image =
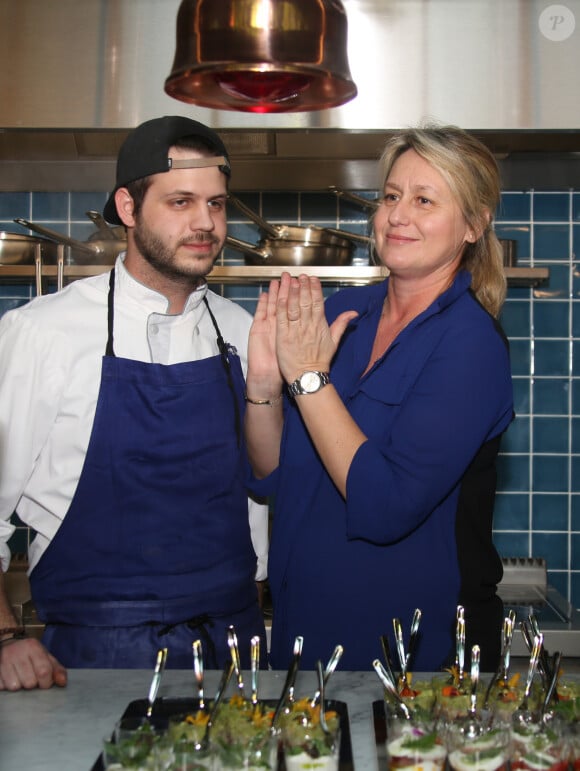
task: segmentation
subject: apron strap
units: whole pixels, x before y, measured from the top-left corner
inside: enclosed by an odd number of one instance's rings
[[[228,386],[233,397],[234,411],[235,429],[237,441],[238,448],[241,442],[241,423],[240,410],[235,390],[231,369],[231,365],[228,354],[228,347],[224,340],[214,315],[211,310],[206,295],[203,299],[206,306],[216,333],[217,343],[220,354],[221,361],[224,368],[227,380]]]
[[[113,343],[114,307],[115,268],[113,268],[110,273],[108,299],[108,334],[105,355],[113,357],[115,356]]]
[[[214,315],[211,310],[206,296],[204,296],[203,300],[205,304],[215,331],[221,361],[224,368],[228,385],[233,398],[235,427],[238,448],[241,443],[241,422],[240,409],[236,395],[228,352],[228,347],[224,340]],[[114,357],[114,337],[113,333],[114,323],[114,302],[115,280],[115,269],[113,268],[110,273],[108,297],[108,334],[105,355]]]

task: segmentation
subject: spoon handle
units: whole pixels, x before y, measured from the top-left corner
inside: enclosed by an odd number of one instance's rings
[[[380,639],[384,657],[385,659],[385,665],[389,676],[395,686],[396,686],[397,679],[394,673],[394,668],[388,637],[382,634]]]
[[[324,683],[325,685],[336,668],[344,651],[343,646],[337,645],[326,666],[324,673]],[[313,709],[321,698],[321,693],[319,688],[311,701],[311,706]]]
[[[410,630],[409,643],[406,658],[406,663],[405,670],[408,671],[417,641],[418,634],[422,613],[420,609],[415,609]]]
[[[254,636],[251,639],[251,694],[252,705],[256,706],[258,702],[258,678],[260,655],[260,636]]]
[[[516,615],[514,611],[510,610],[504,621],[502,636],[501,671],[500,679],[506,683],[509,678],[509,670],[511,651]]]
[[[401,697],[396,686],[382,664],[379,659],[375,659],[372,664],[384,687],[394,698],[406,719],[411,719],[411,715],[409,709]]]
[[[204,691],[204,669],[202,651],[202,645],[201,640],[197,639],[192,643],[193,663],[194,674],[197,684],[199,703],[199,710],[205,710]]]
[[[471,681],[470,698],[470,713],[475,716],[477,705],[477,690],[479,681],[480,665],[480,645],[473,645],[471,653],[471,668],[470,677]]]
[[[325,735],[329,734],[328,726],[326,721],[325,708],[324,674],[321,661],[317,660],[317,672],[320,697],[320,706],[319,719],[320,725]]]
[[[456,638],[457,665],[459,686],[462,684],[464,677],[465,655],[465,643],[466,635],[465,631],[464,606],[457,606],[457,613]]]
[[[147,718],[150,718],[152,714],[154,703],[156,699],[162,675],[165,667],[168,650],[167,648],[163,648],[158,651],[154,673],[150,687],[148,697],[149,705],[147,709]]]
[[[229,625],[227,632],[227,638],[238,686],[238,691],[242,698],[245,698],[244,691],[244,687],[239,650],[237,638],[234,627]]]
[[[402,677],[404,675],[406,666],[406,656],[405,652],[402,628],[401,621],[397,618],[393,618],[393,627],[397,651],[400,665],[401,675]]]
[[[288,695],[294,684],[297,672],[299,667],[303,644],[303,636],[296,636],[294,645],[293,657],[290,664],[285,682],[272,719],[271,726],[275,728],[278,720],[283,709]]]
[[[543,642],[543,636],[541,633],[535,636],[531,655],[529,665],[524,694],[524,699],[528,700],[531,690],[532,684],[536,671]]]
[[[203,738],[202,739],[202,746],[208,746],[210,731],[214,721],[216,714],[234,670],[233,661],[226,664],[224,669],[213,701],[211,707]]]

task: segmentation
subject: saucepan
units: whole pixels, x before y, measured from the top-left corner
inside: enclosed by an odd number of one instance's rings
[[[124,233],[124,228],[111,228],[104,222],[108,232],[104,234],[102,225],[97,232],[92,234],[87,241],[83,242],[21,218],[16,218],[15,222],[43,236],[70,247],[72,251],[72,257],[77,264],[92,264],[112,265],[119,253],[125,250],[127,246],[126,238],[121,237]],[[98,213],[87,213],[88,215],[95,214],[99,217]]]
[[[54,264],[57,258],[57,245],[53,241],[42,238],[34,237],[22,234],[3,231],[0,234],[0,265],[34,264],[36,251],[36,247],[40,245],[41,256],[44,261]]]
[[[338,229],[313,226],[293,226],[269,223],[231,194],[228,200],[255,222],[264,235],[256,246],[230,236],[226,237],[226,245],[243,252],[249,262],[256,264],[305,266],[310,265],[328,265],[343,266],[351,262],[356,242],[369,244],[370,240],[367,236],[346,232]]]

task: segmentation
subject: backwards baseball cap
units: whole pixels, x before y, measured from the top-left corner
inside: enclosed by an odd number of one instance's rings
[[[121,146],[118,156],[116,170],[116,184],[107,201],[103,210],[104,218],[110,223],[123,224],[118,215],[115,202],[115,194],[118,189],[134,181],[154,174],[166,172],[173,168],[218,166],[220,170],[229,177],[231,172],[228,154],[225,146],[215,131],[197,121],[179,116],[167,116],[146,121],[131,131]],[[169,156],[169,149],[184,138],[199,139],[216,153],[216,157],[186,160],[172,160]]]

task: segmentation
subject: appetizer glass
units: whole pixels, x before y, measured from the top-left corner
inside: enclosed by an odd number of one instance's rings
[[[386,739],[386,751],[388,766],[391,771],[398,769],[414,769],[424,771],[440,771],[444,766],[446,758],[446,749],[438,722],[431,714],[429,710],[415,708],[411,714],[411,719],[407,719],[399,709],[386,705],[386,724],[387,728]]]
[[[512,752],[511,765],[512,771],[518,769],[524,771],[566,771],[570,754],[569,743],[563,729],[563,725],[558,721],[551,721],[549,725],[539,721],[531,721],[526,724],[514,724],[512,728]]]
[[[139,718],[123,718],[115,727],[112,737],[106,737],[103,742],[103,764],[105,771],[120,771],[124,770],[137,771],[159,771],[158,760],[156,756],[155,749],[161,737],[161,733],[146,720]]]
[[[446,735],[449,767],[454,771],[504,771],[508,768],[508,764],[511,754],[511,736],[509,728],[505,725],[492,726],[490,723],[482,723],[478,725],[474,724],[475,730],[462,730],[461,724],[449,726]]]
[[[229,701],[221,705],[211,732],[211,744],[213,749],[214,763],[213,768],[217,770],[234,768],[252,771],[273,771],[277,768],[278,740],[271,727],[273,711],[260,704],[255,705],[239,696],[233,696]]]
[[[325,732],[320,720],[320,705],[311,708],[310,699],[303,699],[294,703],[291,710],[284,714],[280,722],[281,736],[286,771],[337,771],[339,763],[340,743],[340,721],[338,715],[332,711],[325,711],[327,732]]]
[[[443,719],[450,721],[467,713],[470,707],[471,678],[466,674],[460,683],[455,671],[454,672],[433,676],[432,683],[435,699],[434,712]],[[482,694],[478,692],[478,707]]]

